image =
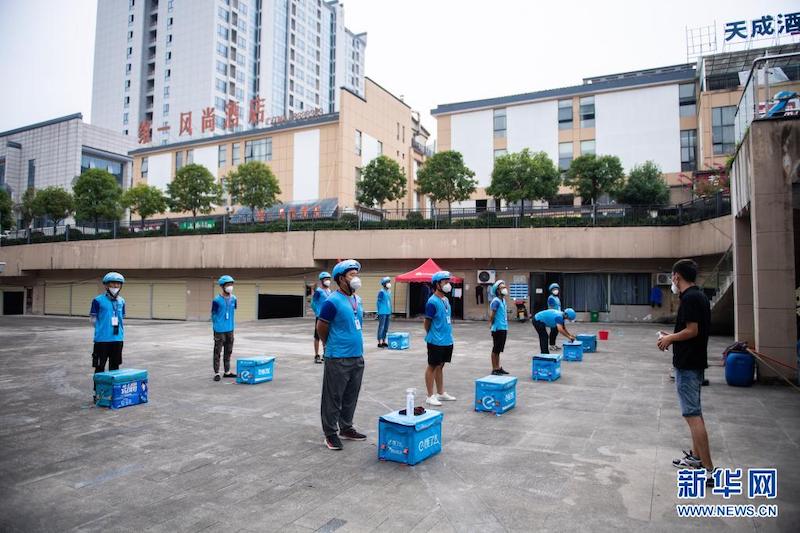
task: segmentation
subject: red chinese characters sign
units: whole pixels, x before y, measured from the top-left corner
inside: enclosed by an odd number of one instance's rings
[[[293,114],[289,117],[282,115],[265,117],[265,99],[258,97],[251,99],[247,119],[247,123],[253,128],[261,126],[272,126],[293,120],[302,120],[316,117],[322,115],[321,108]],[[225,105],[224,114],[223,131],[236,130],[240,125],[240,108],[237,101],[231,100]],[[201,118],[201,133],[211,132],[215,133],[217,129],[216,110],[213,106],[202,109]],[[179,137],[185,135],[193,136],[192,111],[179,113]],[[151,123],[146,120],[140,123],[138,135],[139,144],[148,144],[152,142],[152,134]],[[169,129],[165,122],[164,128],[159,128],[159,131],[165,131]]]

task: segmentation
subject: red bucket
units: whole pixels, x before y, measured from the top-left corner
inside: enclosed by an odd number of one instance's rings
[[[599,330],[598,333],[599,340],[608,340],[609,336],[609,332],[604,330]]]

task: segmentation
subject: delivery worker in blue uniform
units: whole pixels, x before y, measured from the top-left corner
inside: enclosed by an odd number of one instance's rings
[[[491,355],[492,375],[506,375],[509,373],[500,366],[500,354],[504,351],[508,330],[506,297],[508,293],[508,289],[504,280],[498,280],[489,288],[490,296],[493,296],[490,306],[489,316],[490,328],[493,344]]]
[[[105,287],[105,292],[97,296],[92,300],[90,310],[90,320],[94,327],[94,341],[92,359],[92,363],[95,373],[104,372],[108,362],[108,370],[118,370],[122,362],[122,355],[124,335],[125,299],[119,294],[125,281],[124,277],[119,272],[109,272],[103,277],[102,282]]]
[[[322,364],[323,360],[319,352],[320,339],[317,330],[317,323],[321,309],[323,304],[331,294],[331,274],[326,271],[322,271],[318,277],[318,284],[313,294],[311,302],[311,307],[315,314],[314,335],[314,347],[315,355],[314,362],[317,364]]]
[[[576,339],[565,327],[565,320],[574,321],[576,317],[575,311],[570,308],[563,311],[552,309],[542,310],[535,314],[532,320],[534,327],[538,334],[540,343],[540,349],[542,354],[549,354],[548,335],[546,328],[553,328],[572,341]]]
[[[443,376],[444,365],[451,362],[454,344],[451,321],[452,311],[447,295],[452,291],[451,274],[447,271],[438,271],[432,275],[432,286],[434,291],[426,303],[424,326],[426,333],[425,339],[427,344],[428,364],[425,374],[427,393],[426,403],[433,406],[440,406],[442,401],[453,401],[457,399],[445,392]],[[434,383],[438,392],[434,395]]]
[[[230,378],[236,378],[236,373],[231,372],[230,363],[234,340],[235,314],[238,304],[236,296],[233,295],[234,279],[228,275],[224,275],[219,278],[218,283],[221,292],[212,300],[211,315],[214,342],[213,355],[213,360],[214,381],[220,381],[219,367],[220,359],[220,352],[224,351],[223,359],[224,369],[223,377]]]
[[[561,312],[561,301],[559,295],[560,291],[560,287],[558,283],[552,283],[548,288],[549,295],[547,301],[547,305],[548,309],[554,309]],[[549,338],[549,350],[556,351],[561,348],[555,343],[558,335],[558,329],[554,327],[550,329]]]
[[[388,276],[381,279],[381,289],[377,292],[376,311],[379,321],[377,334],[378,348],[384,348],[388,347],[387,338],[392,309],[391,280]]]
[[[338,263],[332,271],[333,279],[338,286],[338,290],[332,293],[322,306],[317,324],[317,331],[325,347],[324,370],[321,401],[321,417],[326,446],[333,451],[343,449],[341,439],[364,441],[367,437],[353,428],[353,419],[360,391],[364,368],[362,327],[363,321],[363,310],[361,298],[355,294],[362,284],[358,276],[361,266],[357,261],[350,259]]]

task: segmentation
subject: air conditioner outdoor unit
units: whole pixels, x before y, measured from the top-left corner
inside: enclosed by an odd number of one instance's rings
[[[495,270],[477,270],[477,277],[478,283],[494,284],[495,280],[496,274]]]
[[[656,285],[664,285],[668,286],[671,285],[671,273],[657,273],[656,280]]]

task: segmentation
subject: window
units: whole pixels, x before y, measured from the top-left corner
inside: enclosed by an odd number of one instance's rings
[[[127,92],[130,90],[131,85],[131,81],[129,80],[125,80],[124,90]]]
[[[169,86],[165,86],[164,89],[164,97],[167,98],[169,97],[170,93]]]
[[[173,40],[173,36],[172,34],[168,34],[167,39],[167,46],[169,46],[172,44]]]
[[[28,174],[27,187],[28,189],[35,188],[35,159],[30,159],[28,162]]]
[[[683,130],[680,132],[681,150],[681,171],[692,171],[696,170],[696,130]]]
[[[271,138],[268,138],[251,141],[245,141],[245,162],[254,161],[270,161],[272,158],[272,142]]]
[[[226,93],[227,89],[227,82],[223,80],[219,79],[216,79],[215,84],[216,89],[222,93]]]
[[[141,177],[142,179],[147,178],[148,170],[148,160],[147,156],[142,158],[141,169]]]
[[[133,32],[132,30],[128,32],[128,39],[127,37],[128,42],[131,42],[133,39]]]
[[[128,47],[126,53],[126,57],[130,58],[132,54],[133,50],[132,47]]]
[[[168,12],[172,12],[174,8],[174,0],[168,0]]]
[[[218,148],[218,167],[221,168],[225,166],[226,162],[226,155],[227,149],[226,145],[219,145]]]
[[[580,128],[593,128],[595,125],[595,107],[593,95],[588,97],[582,97],[580,100]]]
[[[175,153],[175,163],[176,173],[183,165],[183,152],[179,151]]]
[[[234,167],[240,163],[240,143],[233,143],[232,146],[231,163]]]
[[[128,18],[128,26],[132,26],[134,21],[134,15],[132,14],[130,14]]]
[[[216,60],[216,71],[222,75],[227,77],[227,71],[228,69],[226,64],[218,60],[217,62]]]
[[[170,80],[171,76],[171,69],[166,69],[165,72],[165,79],[166,81]]]
[[[217,32],[218,36],[224,40],[228,40],[229,36],[229,30],[221,25],[218,25],[218,30]]]
[[[506,137],[506,108],[500,109],[495,109],[493,113],[493,121],[494,137]]]
[[[129,113],[127,112],[126,111],[123,115],[123,125],[127,125],[129,122]]]
[[[1,186],[5,184],[5,158],[0,158],[0,186]]]
[[[192,164],[193,162],[193,150],[191,149],[189,149],[187,153],[187,164]]]
[[[226,58],[227,58],[228,54],[228,47],[221,43],[217,43],[217,50],[218,54]]]
[[[405,127],[403,124],[402,129],[402,142],[405,142]]]
[[[167,27],[170,28],[172,27],[174,22],[174,18],[173,17],[169,17],[168,19],[168,23]]]
[[[172,51],[168,51],[166,57],[166,63],[167,63],[171,62],[172,56]]]
[[[356,155],[362,155],[362,132],[358,130],[355,130],[355,151]]]
[[[695,83],[679,84],[679,113],[681,117],[690,116],[696,116],[696,106]]]
[[[130,74],[132,69],[132,67],[130,63],[127,63],[126,66],[126,74]]]
[[[498,158],[507,154],[507,150],[505,149],[495,149],[494,152],[494,158],[495,160]]]
[[[713,152],[715,155],[722,154],[729,154],[733,152],[735,148],[734,135],[734,121],[736,110],[736,106],[712,107],[712,134]]]
[[[378,145],[378,155],[383,155],[383,144],[381,141],[377,141]]]
[[[131,97],[127,96],[125,97],[124,98],[124,108],[129,108],[130,102],[130,98]]]
[[[220,6],[218,9],[218,14],[219,18],[226,22],[226,23],[229,22],[229,18],[230,14],[227,10]]]
[[[396,137],[398,141],[400,140],[400,136],[401,126],[399,122],[397,122],[397,132]]]
[[[558,121],[560,130],[571,129],[573,128],[573,117],[572,100],[558,100]]]
[[[224,112],[226,107],[226,102],[224,98],[219,97],[215,97],[215,108],[220,111]]]
[[[580,151],[581,155],[586,155],[595,154],[595,140],[588,140],[584,141],[581,141],[580,146]]]
[[[566,171],[569,167],[573,158],[573,142],[566,142],[564,143],[559,143],[559,169],[562,171]]]
[[[588,312],[592,311],[603,312],[608,312],[608,274],[564,274],[561,292],[563,296],[562,308],[570,307],[579,312]]]
[[[650,274],[611,274],[611,289],[610,293],[611,301],[611,305],[648,305],[651,278]]]
[[[168,115],[169,113],[169,103],[164,103],[163,106],[163,115]]]

